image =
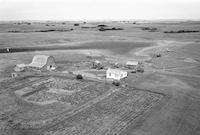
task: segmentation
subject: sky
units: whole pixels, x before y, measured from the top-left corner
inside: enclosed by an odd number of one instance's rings
[[[13,20],[76,20],[132,20],[137,19],[148,20],[171,19],[193,19],[200,20],[200,0],[0,0],[0,21]]]

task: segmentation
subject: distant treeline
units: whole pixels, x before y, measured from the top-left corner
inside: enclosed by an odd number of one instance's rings
[[[100,30],[98,31],[102,31],[113,30],[125,30],[122,28],[114,28],[116,27],[110,28],[106,28],[102,27],[98,29]]]
[[[16,33],[24,33],[37,32],[62,32],[73,31],[73,29],[66,29],[68,30],[64,29],[49,29],[45,30],[33,30],[29,31],[15,30],[11,30],[7,32]]]
[[[98,24],[100,25],[97,25],[97,27],[107,27],[107,25],[102,24]]]
[[[27,25],[31,25],[31,23],[29,22],[17,22],[19,23],[15,23],[13,24],[21,25],[26,24]]]
[[[157,28],[153,27],[141,27],[142,30],[152,32],[157,32],[159,30]]]
[[[196,30],[179,30],[177,31],[164,31],[164,33],[191,33],[200,32],[200,31]]]

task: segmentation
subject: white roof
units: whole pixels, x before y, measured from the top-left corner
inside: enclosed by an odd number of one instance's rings
[[[28,66],[34,67],[41,68],[46,65],[47,61],[49,57],[50,56],[42,55],[35,55],[32,60],[32,61]]]
[[[109,68],[107,71],[107,73],[119,74],[123,73],[127,73],[127,72],[120,69],[113,69]]]
[[[139,64],[139,62],[137,61],[128,61],[127,60],[126,65],[131,65],[135,66]]]
[[[100,61],[96,60],[93,62],[98,63],[102,63]]]
[[[23,63],[21,64],[17,64],[16,66],[20,68],[26,67],[27,66]]]

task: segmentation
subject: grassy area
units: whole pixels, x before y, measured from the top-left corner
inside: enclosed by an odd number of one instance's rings
[[[22,134],[26,135],[61,134],[94,134],[98,135],[105,134],[123,134],[126,130],[128,134],[152,134],[157,135],[164,134],[198,134],[200,120],[199,95],[200,97],[199,86],[199,62],[200,32],[180,33],[163,33],[166,31],[200,31],[200,22],[171,22],[126,23],[116,22],[90,22],[86,28],[83,23],[79,23],[79,26],[74,26],[74,22],[33,22],[29,23],[5,22],[0,22],[0,49],[8,47],[24,52],[0,53],[0,80],[4,82],[0,82],[0,132],[9,135],[15,135]],[[118,63],[123,66],[128,60],[140,60],[144,65],[144,73],[137,73],[129,74],[127,78],[122,81],[119,87],[109,84],[86,80],[86,78],[79,80],[65,78],[64,71],[89,70],[86,72],[94,74],[100,73],[105,75],[105,71],[90,71],[90,63],[96,60],[101,61],[106,67],[112,63]],[[8,80],[15,65],[22,63],[29,64],[32,60],[33,56],[40,54],[54,56],[56,62],[58,66],[56,72],[45,72],[48,74],[57,75],[51,82],[45,82],[45,77],[36,77]],[[123,28],[120,30],[99,31],[99,24],[105,25],[109,28]],[[159,57],[152,57],[159,53]],[[61,73],[64,77],[58,77]],[[72,29],[74,31],[64,31]]]

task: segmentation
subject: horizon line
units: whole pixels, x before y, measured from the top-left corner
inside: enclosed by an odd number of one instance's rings
[[[74,22],[78,21],[76,22],[81,21],[95,21],[93,22],[98,21],[120,21],[118,22],[123,21],[200,21],[200,19],[40,19],[42,20],[38,19],[12,19],[14,20],[10,19],[8,20],[0,20],[0,22],[4,22],[15,21],[45,21],[43,22],[50,21],[76,21]]]

